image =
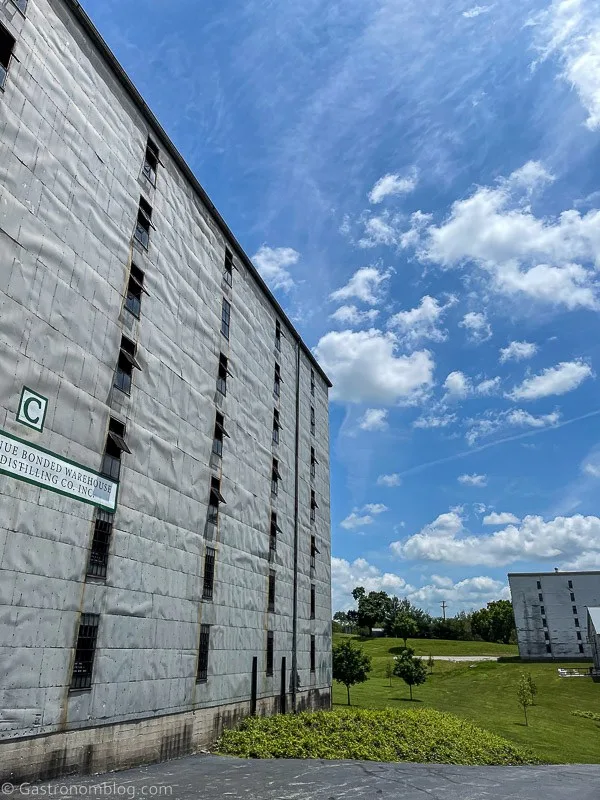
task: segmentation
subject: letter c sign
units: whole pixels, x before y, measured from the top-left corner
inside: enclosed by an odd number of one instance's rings
[[[43,430],[48,403],[48,399],[24,386],[21,396],[17,416],[17,421],[40,432]]]

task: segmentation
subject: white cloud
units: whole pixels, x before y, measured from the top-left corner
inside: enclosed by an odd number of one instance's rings
[[[407,589],[412,589],[403,578],[396,574],[383,572],[362,558],[358,558],[352,563],[343,558],[331,557],[333,606],[334,610],[347,609],[355,607],[355,602],[351,595],[352,590],[358,586],[363,586],[367,592],[376,591],[385,591],[391,594],[399,595],[404,593]]]
[[[468,474],[464,474],[458,477],[458,482],[464,485],[469,486],[481,488],[487,486],[487,476],[475,473],[470,475]]]
[[[475,388],[475,392],[480,395],[488,396],[494,393],[498,390],[500,383],[500,377],[496,377],[492,379],[488,379],[484,380],[478,384]]]
[[[354,530],[361,527],[373,524],[374,517],[383,513],[388,510],[386,506],[382,504],[375,504],[371,503],[359,508],[355,508],[339,525],[348,530]]]
[[[433,413],[428,415],[422,415],[413,422],[413,427],[421,429],[437,429],[446,427],[455,422],[457,418],[455,414],[451,413]]]
[[[367,409],[359,421],[359,428],[366,431],[385,431],[388,427],[387,418],[388,414],[387,410],[381,409]]]
[[[398,215],[391,215],[387,212],[383,212],[381,215],[369,217],[363,221],[364,227],[364,235],[358,242],[359,247],[365,249],[380,246],[391,246],[396,244],[398,240],[398,229],[400,222]]]
[[[263,244],[251,259],[265,281],[271,289],[281,289],[288,292],[293,286],[294,282],[287,268],[294,265],[298,262],[300,255],[296,250],[286,247],[272,248]]]
[[[399,474],[396,473],[380,475],[377,480],[377,485],[391,488],[392,487],[396,487],[401,485],[402,481]]]
[[[478,343],[486,341],[492,336],[492,330],[484,313],[478,312],[468,312],[463,318],[458,326],[465,328],[471,341]]]
[[[492,10],[493,6],[475,6],[461,13],[464,18],[475,18]]]
[[[508,346],[500,350],[500,362],[505,363],[511,360],[519,361],[531,358],[535,355],[538,349],[536,344],[527,342],[511,341]]]
[[[555,425],[560,421],[560,413],[555,411],[545,415],[535,416],[522,409],[514,409],[509,411],[499,412],[489,411],[479,417],[466,420],[468,430],[466,436],[468,443],[473,446],[480,438],[490,436],[507,427],[543,428]]]
[[[366,511],[374,515],[378,515],[384,513],[389,509],[383,504],[379,503],[377,504],[366,504],[363,509],[363,511]]]
[[[422,339],[428,339],[438,342],[447,340],[447,331],[441,329],[438,325],[446,310],[456,303],[455,298],[451,298],[447,304],[441,305],[436,299],[426,295],[421,300],[418,306],[410,310],[398,312],[388,319],[388,328],[397,330],[404,341],[413,343]]]
[[[411,193],[417,187],[417,176],[414,170],[410,175],[402,177],[396,173],[389,173],[381,177],[375,184],[369,194],[369,202],[376,205],[389,196]]]
[[[355,305],[343,305],[337,309],[334,313],[330,315],[331,319],[344,325],[357,326],[364,324],[373,324],[380,312],[376,309],[371,309],[363,311],[359,310]]]
[[[411,216],[409,229],[404,231],[399,237],[399,244],[402,249],[411,248],[417,248],[425,231],[433,219],[433,215],[424,213],[421,211],[416,211]]]
[[[453,371],[445,379],[443,386],[446,390],[446,397],[450,399],[461,399],[466,397],[472,392],[472,384],[470,378],[460,371]]]
[[[355,298],[369,305],[377,305],[383,298],[385,291],[386,285],[392,273],[391,269],[384,270],[372,266],[361,268],[355,272],[346,285],[336,290],[330,295],[330,299],[336,301],[343,301]]]
[[[413,401],[422,395],[433,383],[434,360],[427,350],[416,351],[409,355],[398,355],[398,339],[392,334],[372,329],[368,331],[354,331],[329,332],[321,338],[314,350],[315,355],[333,382],[332,399],[352,403],[373,403],[390,404]]]
[[[514,400],[533,400],[554,395],[561,395],[574,390],[586,379],[593,374],[590,366],[581,361],[572,362],[562,362],[555,366],[547,369],[538,375],[525,379],[520,385],[515,387],[507,396]]]
[[[600,478],[600,465],[591,463],[588,463],[583,466],[583,472],[587,475],[591,476],[593,478]]]
[[[515,409],[510,411],[506,415],[506,420],[508,424],[515,426],[524,427],[541,428],[557,424],[560,419],[560,415],[557,411],[546,415],[535,416],[524,410],[520,409]]]
[[[508,512],[492,512],[484,517],[482,521],[484,525],[491,526],[514,524],[518,524],[521,520],[513,514]]]
[[[472,535],[465,527],[461,517],[451,512],[440,517],[404,542],[395,542],[390,545],[393,553],[404,558],[435,561],[466,565],[484,565],[497,567],[517,562],[552,560],[552,565],[566,567],[575,563],[583,564],[595,559],[600,562],[600,518],[592,516],[557,517],[548,521],[539,516],[526,516],[519,525],[511,524],[499,531],[489,534]],[[443,523],[443,518],[452,517],[452,524]]]

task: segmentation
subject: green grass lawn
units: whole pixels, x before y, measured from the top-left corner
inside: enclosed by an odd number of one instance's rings
[[[518,656],[518,645],[510,645],[473,641],[438,640],[418,639],[408,639],[407,645],[414,649],[417,655],[426,657],[430,654],[443,656],[464,655],[484,655],[513,657]],[[378,638],[362,640],[354,635],[334,633],[333,638],[333,644],[344,640],[351,639],[365,648],[365,652],[374,657],[388,657],[391,649],[394,655],[404,646],[403,640],[391,638]]]
[[[405,708],[428,707],[455,714],[534,752],[542,760],[554,763],[600,763],[600,725],[595,720],[574,716],[569,712],[576,710],[600,712],[600,685],[587,678],[558,678],[557,667],[562,666],[573,668],[575,664],[528,664],[514,660],[515,647],[475,642],[451,642],[431,640],[408,640],[419,655],[508,655],[507,662],[481,662],[472,667],[467,663],[436,662],[433,675],[428,676],[426,684],[414,690],[415,702],[410,703],[408,687],[398,678],[393,678],[392,689],[385,677],[385,666],[402,642],[391,638],[356,641],[372,658],[373,669],[369,682],[351,688],[352,705],[368,708]],[[529,727],[524,726],[523,712],[516,700],[516,686],[521,672],[530,673],[539,687],[534,707],[528,709]],[[334,705],[346,705],[346,687],[334,682]],[[335,634],[334,641],[339,641],[341,635]]]

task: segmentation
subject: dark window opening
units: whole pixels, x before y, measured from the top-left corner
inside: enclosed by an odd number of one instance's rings
[[[573,584],[572,580],[568,580],[568,587],[569,589],[573,589]]]
[[[538,595],[538,597],[540,602],[544,601],[543,600],[543,596],[540,592]]]
[[[541,590],[541,581],[538,580],[537,583],[537,589],[540,590]]]
[[[219,509],[221,503],[225,504],[226,502],[221,493],[220,488],[221,482],[219,478],[213,476],[211,479],[211,483],[208,514],[208,521],[215,525],[218,523]]]
[[[544,636],[546,640],[549,640],[550,636],[549,638],[549,633],[548,631],[544,631]]]
[[[313,674],[316,670],[316,649],[315,636],[311,634],[310,641],[310,670]]]
[[[577,639],[580,640],[582,639],[582,635],[580,631],[577,631],[576,634]]]
[[[227,340],[229,340],[230,332],[231,304],[223,297],[222,308],[222,315],[221,332]]]
[[[134,263],[131,266],[126,298],[125,308],[131,312],[136,318],[140,318],[142,294],[147,293],[144,287],[144,279],[145,275],[143,271],[138,268]]]
[[[544,616],[542,619],[542,623],[543,627],[547,627],[547,620]]]
[[[228,369],[228,358],[221,352],[219,360],[219,365],[217,381],[217,390],[226,397],[227,391],[227,377],[232,375],[231,374]]]
[[[225,254],[224,266],[223,277],[224,281],[231,287],[232,286],[233,270],[233,257],[231,251],[228,249],[226,249]]]
[[[318,503],[317,503],[315,490],[311,490],[310,518],[313,523],[316,519],[316,510],[318,507]]]
[[[275,572],[271,570],[269,574],[268,593],[268,612],[275,612],[275,598],[276,576]]]
[[[221,457],[223,453],[223,445],[224,437],[230,438],[224,426],[224,416],[218,412],[216,414],[212,452]]]
[[[197,672],[197,682],[206,682],[208,677],[209,644],[210,640],[210,625],[202,624],[200,631],[200,638],[198,659]]]
[[[551,646],[552,645],[548,644],[546,646],[546,651],[547,653],[551,653]]]
[[[101,474],[115,481],[119,481],[120,473],[122,452],[130,453],[131,451],[125,441],[126,429],[124,424],[111,417],[109,424],[106,443],[101,468]]]
[[[571,602],[575,602],[575,596],[573,592],[570,593],[570,598]]]
[[[582,653],[584,652],[584,648],[582,643],[580,643],[579,646],[579,652]]]
[[[126,394],[130,394],[133,374],[133,369],[142,369],[136,357],[136,344],[125,336],[122,336],[116,372],[114,386]]]
[[[266,663],[266,676],[273,676],[274,648],[274,631],[267,631],[267,640]]]
[[[152,208],[148,202],[143,198],[140,198],[138,213],[135,232],[135,237],[140,244],[146,249],[148,250],[150,234],[150,230],[153,226],[152,221]]]
[[[94,531],[87,569],[87,576],[97,578],[105,578],[107,574],[107,568],[111,536],[113,524],[113,515],[107,512],[101,510],[97,510],[95,520]]]
[[[282,334],[281,325],[278,319],[275,326],[275,346],[278,351],[282,350],[281,349],[281,340]]]
[[[279,463],[278,459],[273,458],[272,468],[272,472],[271,489],[273,495],[278,495],[279,481],[281,479],[281,475],[279,471]]]
[[[311,406],[310,414],[310,418],[311,434],[315,435],[316,428],[315,415],[315,411],[314,407]]]
[[[154,187],[156,184],[156,178],[159,160],[159,150],[157,145],[149,138],[148,138],[143,169],[144,174],[152,184]]]
[[[574,621],[574,623],[576,627],[580,627],[579,619],[577,618],[575,618]]]
[[[540,612],[543,616],[545,614],[545,610],[544,606],[541,606],[540,608]]]
[[[92,676],[99,620],[99,615],[95,614],[89,614],[83,613],[80,618],[73,668],[71,683],[71,689],[75,690],[86,689],[90,688],[92,683]]]
[[[275,552],[277,547],[277,536],[278,532],[281,532],[281,528],[278,525],[276,512],[271,512],[270,536],[270,540],[269,547],[271,552]]]
[[[274,409],[273,416],[273,431],[272,440],[274,444],[278,444],[280,439],[280,428],[281,430],[279,411],[276,409]]]
[[[316,555],[320,553],[317,547],[316,542],[316,536],[312,535],[311,538],[310,568],[314,570],[316,567]]]
[[[578,612],[577,611],[577,607],[578,606],[574,605],[572,607],[572,612],[575,616]]]
[[[0,23],[0,89],[4,88],[5,83],[15,44],[15,39],[4,26]]]
[[[202,598],[205,600],[212,600],[213,598],[214,576],[216,551],[214,548],[207,547],[205,555],[204,568],[203,591]]]
[[[280,364],[275,364],[274,377],[274,393],[276,397],[279,397],[281,393],[281,382],[282,384]]]
[[[310,618],[315,620],[316,612],[316,586],[313,584],[311,584],[310,591]]]
[[[320,462],[316,459],[315,448],[311,446],[311,450],[310,471],[311,478],[315,478],[316,474],[316,465]]]
[[[311,369],[310,382],[310,388],[311,396],[315,397],[315,377],[314,370]]]

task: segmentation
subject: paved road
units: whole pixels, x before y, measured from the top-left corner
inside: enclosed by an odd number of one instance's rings
[[[432,656],[434,661],[466,662],[483,662],[498,661],[500,657],[498,656],[441,656]],[[426,661],[427,657],[421,657]]]
[[[342,800],[536,800],[600,800],[600,766],[575,765],[540,767],[463,767],[443,765],[401,764],[384,764],[375,762],[300,760],[248,760],[200,755],[126,771],[87,778],[77,778],[54,782],[51,787],[60,787],[55,796],[75,797],[74,791],[67,794],[67,786],[89,786],[105,783],[112,789],[101,793],[88,790],[87,797],[116,798],[171,797],[175,800]],[[150,787],[173,787],[170,792]]]

